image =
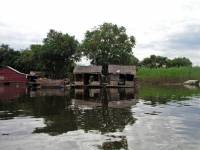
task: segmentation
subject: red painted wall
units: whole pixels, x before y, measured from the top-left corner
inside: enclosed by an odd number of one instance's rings
[[[0,68],[0,83],[21,83],[26,84],[28,81],[25,74],[21,74],[7,67],[2,67],[4,68]]]

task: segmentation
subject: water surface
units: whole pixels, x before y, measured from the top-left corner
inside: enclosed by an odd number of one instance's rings
[[[136,94],[133,89],[84,89],[68,90],[56,89],[30,91],[23,87],[0,87],[0,149],[3,150],[48,150],[62,150],[66,149],[75,150],[101,149],[106,150],[119,150],[123,149],[128,150],[173,150],[177,149],[186,150],[200,150],[200,89],[188,87],[174,86],[148,86],[142,85]]]

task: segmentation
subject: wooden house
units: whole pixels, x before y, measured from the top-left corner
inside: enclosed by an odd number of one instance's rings
[[[113,65],[109,65],[108,68],[108,74],[107,78],[108,82],[108,86],[113,87],[134,87],[134,81],[136,74],[136,67],[134,66],[129,66]]]
[[[26,84],[28,82],[27,77],[27,75],[18,71],[13,68],[9,66],[4,66],[6,67],[0,67],[0,84],[13,84],[11,83],[20,84]]]
[[[100,86],[101,84],[102,68],[101,66],[97,66],[93,65],[95,66],[76,66],[73,72],[74,76],[74,85],[77,86]]]

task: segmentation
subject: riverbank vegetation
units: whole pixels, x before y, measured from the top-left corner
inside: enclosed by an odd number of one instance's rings
[[[181,67],[163,68],[147,68],[141,67],[143,68],[138,68],[137,75],[139,79],[140,82],[142,82],[156,84],[160,83],[165,84],[174,84],[183,83],[184,81],[193,79],[194,80],[200,80],[200,67]]]

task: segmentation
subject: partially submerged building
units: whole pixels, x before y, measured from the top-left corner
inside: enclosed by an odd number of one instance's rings
[[[107,76],[108,83],[109,85],[107,86],[114,87],[134,87],[134,83],[135,84],[134,80],[136,76],[136,67],[134,66],[130,66],[114,65],[109,65],[108,68],[108,78]]]
[[[108,65],[108,73],[106,76],[106,80],[107,80],[104,84],[104,85],[107,84],[107,87],[134,87],[136,74],[136,67],[134,66],[113,65]],[[74,85],[77,86],[100,86],[103,84],[102,75],[102,67],[100,66],[76,66],[73,73],[74,75]]]
[[[102,70],[102,66],[76,66],[73,72],[74,76],[74,85],[77,86],[100,86],[101,84]]]
[[[36,82],[36,80],[40,78],[44,78],[45,77],[44,72],[38,71],[30,71],[30,72],[27,77],[30,83],[31,82]]]
[[[3,66],[5,67],[0,67],[0,84],[13,84],[11,83],[18,84],[26,84],[28,82],[27,77],[27,75],[18,71],[13,68],[9,66]]]

